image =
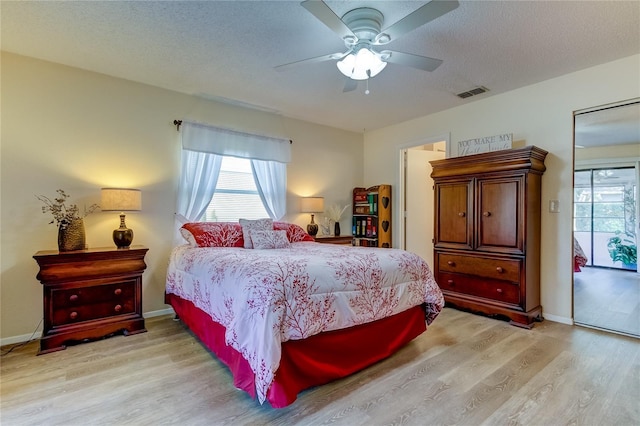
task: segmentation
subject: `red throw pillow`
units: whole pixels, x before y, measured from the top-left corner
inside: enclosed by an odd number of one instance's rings
[[[288,241],[292,243],[294,242],[309,241],[315,241],[313,237],[312,237],[298,225],[290,223],[284,222],[273,222],[273,230],[286,230]]]
[[[191,238],[184,235],[186,230],[193,238],[198,247],[244,247],[244,243],[242,227],[239,223],[227,222],[194,222],[184,224],[181,228],[181,233],[188,242]]]

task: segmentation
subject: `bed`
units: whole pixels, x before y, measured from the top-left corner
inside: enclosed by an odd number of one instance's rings
[[[262,403],[267,402],[274,408],[282,408],[294,402],[301,391],[349,375],[389,356],[426,330],[444,306],[444,298],[428,266],[419,256],[402,250],[355,247],[317,243],[297,225],[263,219],[238,223],[186,223],[180,230],[187,242],[174,248],[170,254],[164,298],[183,322],[232,372],[234,385]]]
[[[574,272],[581,272],[581,267],[583,267],[587,264],[588,260],[584,252],[577,239],[574,236],[573,240],[574,244]]]

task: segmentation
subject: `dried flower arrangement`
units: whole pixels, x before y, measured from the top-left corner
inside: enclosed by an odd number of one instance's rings
[[[350,204],[348,204],[341,208],[338,204],[333,204],[327,208],[326,212],[325,212],[327,217],[335,222],[339,222],[341,218],[344,213],[350,206]]]
[[[48,197],[44,196],[36,196],[37,199],[44,203],[41,211],[45,214],[50,212],[53,216],[53,220],[49,223],[56,223],[58,226],[70,224],[74,219],[79,219],[85,217],[100,208],[98,204],[93,204],[87,209],[84,210],[84,214],[80,216],[79,207],[75,204],[66,205],[66,201],[69,196],[63,189],[57,189],[58,196],[52,200]]]

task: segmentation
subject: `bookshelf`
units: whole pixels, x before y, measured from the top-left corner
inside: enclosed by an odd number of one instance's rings
[[[390,248],[392,243],[391,234],[391,185],[384,184],[366,188],[355,187],[353,191],[353,216],[352,223],[353,245],[358,246],[377,247]]]

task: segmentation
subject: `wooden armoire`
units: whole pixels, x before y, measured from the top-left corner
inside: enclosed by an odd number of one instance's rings
[[[544,162],[547,152],[534,146],[518,149],[511,149],[432,161],[435,197],[434,265],[436,280],[444,293],[446,305],[473,312],[510,320],[513,325],[530,328],[535,320],[542,320],[542,308],[540,302],[540,255],[541,177],[546,168]]]

